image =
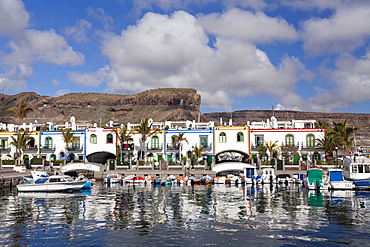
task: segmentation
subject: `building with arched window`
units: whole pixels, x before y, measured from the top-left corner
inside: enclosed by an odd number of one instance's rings
[[[306,168],[317,160],[323,159],[325,154],[323,150],[319,150],[316,145],[315,140],[324,138],[326,129],[315,128],[315,120],[306,120],[278,121],[274,116],[266,122],[254,122],[250,123],[250,131],[251,153],[252,157],[256,163],[261,163],[259,156],[259,146],[263,146],[270,142],[275,143],[279,146],[277,156],[277,169],[293,168],[292,169]],[[300,163],[304,166],[299,167]]]

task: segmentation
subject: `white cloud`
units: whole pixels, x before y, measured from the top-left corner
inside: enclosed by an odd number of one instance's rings
[[[84,57],[81,53],[73,51],[72,47],[69,46],[64,38],[57,34],[53,30],[47,31],[42,31],[31,29],[23,30],[23,37],[18,37],[13,39],[8,42],[8,46],[13,51],[8,54],[6,54],[2,57],[0,66],[1,66],[3,73],[0,73],[0,88],[7,92],[26,90],[26,79],[33,75],[33,63],[36,61],[41,61],[58,65],[78,65],[84,63]]]
[[[96,87],[100,85],[102,83],[108,81],[113,81],[114,73],[115,72],[111,70],[109,66],[105,66],[105,67],[99,69],[98,71],[90,73],[86,73],[68,72],[68,79],[72,82],[81,86],[86,87]]]
[[[206,31],[213,34],[240,40],[247,42],[258,43],[267,43],[279,41],[288,42],[297,40],[299,37],[294,27],[282,18],[273,18],[268,16],[262,12],[253,13],[235,8],[220,14],[214,13],[206,15],[201,15],[199,18],[199,22]]]
[[[350,6],[354,4],[365,3],[369,2],[367,1],[369,0],[280,0],[280,4],[284,6],[289,6],[295,8],[307,10],[316,9],[321,10],[332,9],[336,9],[342,7]]]
[[[208,38],[204,30],[195,17],[183,11],[177,11],[170,16],[151,13],[147,13],[135,26],[131,26],[122,31],[120,35],[105,34],[102,49],[103,54],[112,61],[109,67],[105,67],[96,72],[86,74],[69,72],[69,79],[77,84],[85,86],[96,86],[106,81],[108,87],[107,91],[117,93],[135,93],[152,88],[173,87],[195,88],[202,94],[202,105],[206,107],[230,110],[232,102],[232,97],[236,95],[242,97],[259,93],[264,93],[279,99],[285,97],[284,103],[301,104],[297,95],[293,93],[295,89],[295,84],[300,78],[308,79],[312,78],[312,74],[307,71],[302,63],[297,58],[285,56],[278,67],[274,66],[265,52],[256,48],[254,44],[243,41],[236,35],[218,36],[213,48],[208,46]],[[280,27],[290,33],[292,38],[296,37],[293,29],[280,20],[274,23],[276,28]],[[287,39],[276,33],[257,38],[267,42],[269,40]],[[273,23],[272,19],[262,16]],[[240,10],[233,13],[239,15]],[[224,14],[230,16],[230,12]]]
[[[68,89],[60,89],[56,91],[54,96],[57,97],[70,93],[70,90]]]
[[[96,8],[88,7],[87,9],[88,15],[93,17],[103,23],[103,25],[105,30],[110,30],[112,26],[114,21],[112,17],[106,14],[103,8]]]
[[[75,42],[80,43],[85,43],[88,41],[87,32],[92,28],[92,24],[86,20],[82,19],[81,18],[74,26],[65,28],[64,32],[66,36],[74,40]]]
[[[0,3],[0,35],[15,37],[22,35],[22,30],[28,27],[29,15],[25,8],[23,2],[19,0],[2,0]]]
[[[337,9],[334,15],[328,18],[312,18],[302,23],[302,36],[304,44],[303,47],[306,52],[312,56],[315,56],[323,54],[337,54],[343,52],[350,52],[363,45],[364,45],[366,39],[370,37],[370,30],[369,26],[370,20],[370,10],[369,6],[365,7],[361,5],[356,5],[352,6],[347,6]]]
[[[55,86],[59,85],[61,83],[59,81],[54,79],[53,81],[52,79],[52,84]]]

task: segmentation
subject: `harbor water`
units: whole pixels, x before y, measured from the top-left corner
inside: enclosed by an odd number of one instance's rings
[[[207,185],[198,185],[190,186],[182,185],[164,186],[115,184],[109,187],[98,183],[90,190],[72,193],[18,193],[15,189],[3,190],[0,196],[0,246],[370,246],[369,226],[370,222],[370,191],[346,191],[320,192],[307,190],[298,185],[265,186]]]

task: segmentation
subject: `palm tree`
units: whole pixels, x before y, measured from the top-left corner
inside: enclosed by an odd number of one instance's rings
[[[18,131],[17,134],[16,138],[13,136],[11,136],[12,140],[13,141],[9,144],[16,147],[16,150],[17,164],[20,164],[21,162],[23,153],[29,141],[30,141],[29,132],[27,130],[22,132]]]
[[[328,126],[328,122],[326,121],[318,121],[318,125],[317,123],[316,128],[328,129],[327,128]]]
[[[122,162],[122,147],[126,141],[127,144],[128,142],[131,138],[131,131],[128,132],[127,127],[128,126],[123,126],[123,128],[118,131],[120,132],[117,132],[119,142],[120,154],[120,162]]]
[[[196,147],[192,147],[193,149],[193,157],[197,159],[197,163],[199,159],[202,158],[203,154],[203,146],[198,147],[200,148]]]
[[[62,130],[62,134],[63,140],[65,144],[65,153],[66,155],[64,160],[64,164],[66,164],[67,155],[69,143],[70,145],[75,139],[76,141],[77,137],[75,137],[73,133],[71,128],[67,128]]]
[[[174,145],[178,145],[179,147],[179,156],[180,163],[181,165],[181,160],[182,154],[181,156],[182,149],[181,151],[182,147],[182,142],[184,142],[188,143],[187,139],[184,137],[185,133],[180,131],[178,135],[174,135],[173,137],[174,139],[173,143]]]
[[[5,111],[12,113],[15,118],[18,119],[18,124],[26,117],[28,113],[33,111],[33,109],[29,107],[28,108],[26,101],[18,106],[18,108],[10,108]]]
[[[282,146],[280,146],[276,143],[278,143],[277,139],[274,143],[270,140],[269,142],[265,142],[265,144],[266,148],[269,153],[268,159],[270,162],[273,157],[275,153],[276,154],[278,151],[278,149]]]
[[[317,142],[317,146],[325,151],[326,160],[331,159],[329,158],[333,157],[333,153],[339,145],[340,143],[340,137],[338,136],[333,132],[328,132],[325,137],[321,139],[316,140]]]
[[[143,152],[142,155],[139,155],[139,158],[144,159],[146,151],[146,142],[148,138],[152,135],[156,133],[156,130],[153,131],[151,130],[152,126],[152,122],[148,119],[150,118],[142,118],[144,119],[140,119],[140,123],[136,130],[140,135],[141,133],[141,151]]]
[[[358,128],[349,127],[348,123],[348,119],[347,119],[343,122],[334,122],[334,127],[328,130],[329,135],[330,134],[332,133],[338,137],[338,147],[341,147],[345,152],[350,151],[353,147],[354,137],[352,137],[354,133]]]

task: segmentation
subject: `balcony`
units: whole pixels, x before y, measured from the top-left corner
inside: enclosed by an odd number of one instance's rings
[[[83,149],[83,145],[73,145],[68,147],[68,151],[82,151]]]
[[[41,152],[55,151],[56,149],[55,145],[53,146],[45,145],[47,146],[41,146],[40,149]]]

